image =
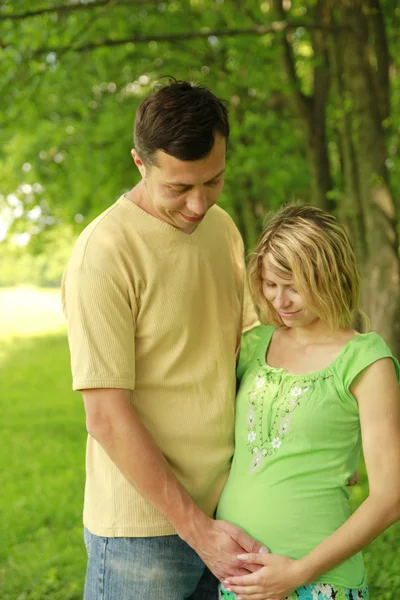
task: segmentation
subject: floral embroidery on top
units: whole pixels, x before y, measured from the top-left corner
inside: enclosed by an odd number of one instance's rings
[[[258,469],[265,458],[278,451],[284,442],[285,438],[291,427],[292,413],[300,406],[306,394],[313,389],[313,382],[322,376],[297,376],[299,378],[285,377],[286,373],[282,370],[270,368],[257,359],[258,368],[253,376],[252,383],[248,396],[248,406],[246,415],[247,431],[247,447],[252,456],[250,466],[251,474]]]

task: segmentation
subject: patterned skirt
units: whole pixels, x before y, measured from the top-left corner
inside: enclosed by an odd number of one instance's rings
[[[299,588],[284,600],[369,600],[368,589],[367,587],[361,589],[351,589],[328,585],[329,584],[312,584]],[[234,600],[236,595],[231,592],[228,592],[221,584],[219,587],[219,600]]]

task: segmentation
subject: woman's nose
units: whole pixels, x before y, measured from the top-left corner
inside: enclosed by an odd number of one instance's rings
[[[274,305],[276,309],[289,307],[290,303],[290,299],[288,297],[285,292],[278,292],[275,298],[275,300]]]

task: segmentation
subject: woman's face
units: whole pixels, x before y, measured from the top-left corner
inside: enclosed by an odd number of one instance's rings
[[[311,324],[319,320],[317,316],[305,306],[302,299],[295,286],[293,278],[283,277],[273,270],[269,263],[267,254],[262,261],[262,290],[265,298],[271,304],[287,327],[303,327]]]

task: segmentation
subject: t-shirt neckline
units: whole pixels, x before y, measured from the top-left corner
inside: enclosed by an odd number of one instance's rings
[[[269,336],[266,341],[264,340],[260,347],[258,357],[261,361],[262,366],[266,368],[268,371],[277,373],[287,378],[305,378],[324,375],[327,372],[331,371],[347,350],[354,342],[357,339],[370,335],[371,332],[356,335],[343,346],[338,354],[331,363],[321,369],[306,373],[290,373],[283,368],[273,367],[267,363],[266,359],[273,336],[278,327],[273,325]]]
[[[203,226],[208,214],[206,214],[202,221],[197,226],[195,230],[191,234],[185,233],[178,228],[169,223],[158,218],[142,209],[123,194],[117,201],[118,202],[130,207],[143,222],[147,222],[151,227],[152,229],[156,229],[165,235],[166,234],[176,239],[189,244],[193,244],[202,233],[201,229]]]

